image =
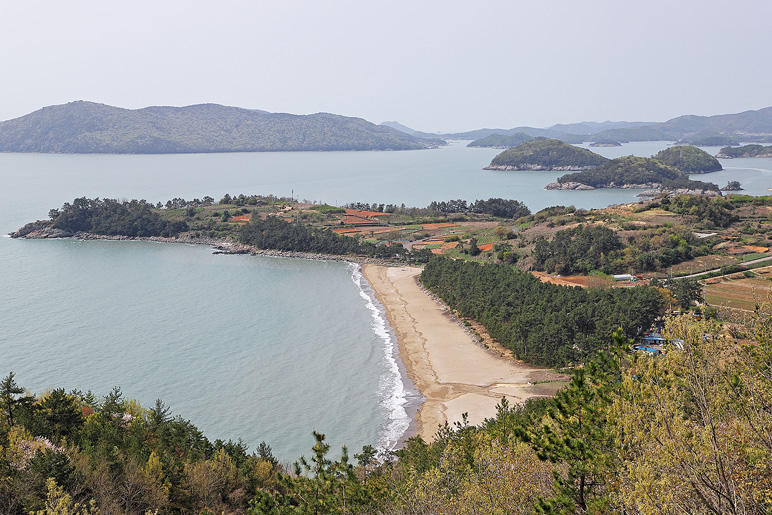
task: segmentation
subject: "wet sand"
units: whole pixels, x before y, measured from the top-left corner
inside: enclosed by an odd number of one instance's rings
[[[416,280],[422,269],[410,267],[388,267],[368,264],[362,266],[362,273],[372,287],[379,302],[384,306],[388,320],[397,337],[400,356],[410,378],[425,399],[417,414],[417,435],[430,442],[441,424],[462,421],[462,413],[468,413],[468,421],[474,425],[496,415],[496,406],[505,395],[511,403],[519,403],[536,396],[552,395],[560,386],[552,383],[533,385],[534,382],[553,381],[562,377],[549,370],[532,367],[503,356],[501,351],[485,349],[452,315],[447,308],[433,299],[420,288]]]

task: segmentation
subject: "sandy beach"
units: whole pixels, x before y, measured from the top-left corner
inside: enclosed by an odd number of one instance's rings
[[[428,296],[415,282],[422,269],[410,267],[388,267],[368,264],[362,266],[362,272],[372,287],[378,300],[385,308],[388,320],[397,337],[400,355],[410,378],[426,400],[419,408],[417,416],[417,435],[430,442],[441,424],[462,421],[462,414],[467,413],[470,424],[477,424],[496,415],[496,406],[505,395],[511,403],[523,402],[533,396],[553,395],[559,385],[544,382],[562,378],[551,371],[528,366],[502,355],[501,349],[489,350],[479,344],[450,314],[447,308]]]

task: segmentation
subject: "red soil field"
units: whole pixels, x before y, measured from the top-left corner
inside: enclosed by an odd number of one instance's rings
[[[450,223],[431,223],[429,224],[423,224],[422,226],[422,230],[434,230],[444,228],[456,227],[456,224]]]
[[[365,217],[372,217],[383,216],[389,213],[378,212],[362,211],[350,209],[346,209],[345,211],[347,215],[351,215]]]

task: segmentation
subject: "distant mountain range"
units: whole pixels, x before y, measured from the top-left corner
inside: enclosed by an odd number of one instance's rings
[[[424,149],[445,143],[438,139],[420,139],[393,128],[374,124],[362,119],[324,113],[308,115],[293,115],[208,104],[180,107],[150,107],[134,110],[124,109],[91,102],[78,101],[66,104],[47,107],[21,117],[0,123],[0,152],[147,154],[272,151],[399,150]]]
[[[481,129],[458,133],[433,134],[415,131],[395,122],[389,122],[389,126],[408,131],[414,137],[471,140],[478,140],[492,135],[511,136],[519,133],[534,137],[542,137],[558,139],[568,143],[578,143],[590,141],[609,140],[622,142],[635,141],[678,141],[682,143],[700,144],[706,141],[719,141],[734,140],[746,142],[772,142],[772,107],[734,114],[707,116],[684,115],[664,122],[585,122],[570,124],[558,124],[547,128],[519,127],[508,129]]]
[[[613,122],[609,121],[603,122],[585,122],[570,124],[559,124],[546,128],[538,128],[526,126],[516,127],[509,129],[494,129],[486,128],[458,133],[428,133],[414,130],[395,121],[390,121],[381,124],[404,132],[419,138],[434,139],[438,138],[445,139],[474,140],[480,139],[495,135],[504,136],[526,135],[533,138],[540,137],[559,139],[569,143],[579,143],[587,141],[587,136],[611,129],[640,127],[652,124],[656,122]]]
[[[151,107],[133,110],[84,101],[77,101],[62,105],[50,106],[21,117],[0,123],[0,152],[85,153],[122,153],[130,154],[278,151],[390,150],[410,150],[436,147],[444,144],[444,139],[479,139],[494,135],[515,136],[512,141],[522,141],[524,136],[554,138],[569,143],[604,140],[627,141],[663,140],[699,144],[714,141],[723,146],[737,142],[772,142],[772,107],[735,114],[711,116],[681,116],[663,123],[647,122],[587,122],[554,125],[548,128],[518,127],[510,129],[480,129],[461,133],[433,134],[415,131],[395,121],[377,125],[363,119],[324,113],[297,115],[206,104],[183,107]]]
[[[711,137],[719,137],[741,141],[763,141],[772,142],[772,106],[763,109],[733,114],[706,116],[685,115],[661,123],[644,126],[608,129],[595,136],[620,141],[638,141],[675,140],[685,143],[699,143]]]

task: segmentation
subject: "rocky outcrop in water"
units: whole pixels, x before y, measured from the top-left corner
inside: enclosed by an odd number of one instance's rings
[[[484,168],[484,170],[515,171],[585,171],[593,168],[596,166],[549,166],[527,163],[526,164],[514,165],[490,165]]]
[[[568,182],[564,183],[554,182],[546,185],[545,188],[547,190],[594,190],[595,188],[591,186],[584,184],[576,182]]]
[[[722,196],[721,192],[719,191],[707,189],[669,188],[656,188],[641,192],[636,196],[641,197],[656,197],[660,195],[665,194],[671,197],[674,197],[682,195],[696,195],[710,197],[717,197]]]
[[[52,228],[50,221],[36,221],[25,225],[16,231],[9,234],[12,238],[39,239],[62,238],[72,237],[73,233],[64,230]]]

